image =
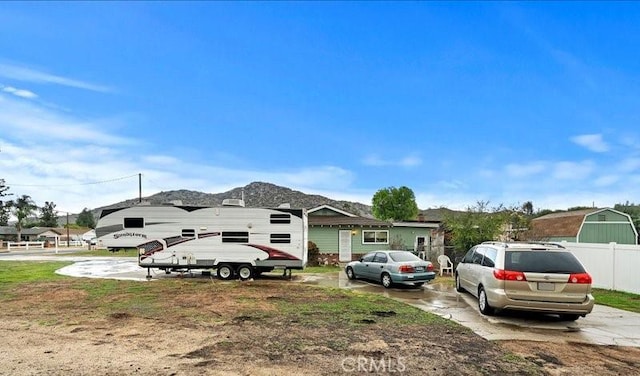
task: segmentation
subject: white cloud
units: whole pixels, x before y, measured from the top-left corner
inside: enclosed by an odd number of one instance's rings
[[[399,165],[406,167],[411,167],[418,166],[422,164],[422,160],[418,157],[414,156],[409,156],[402,158],[399,163]]]
[[[78,80],[57,75],[47,73],[20,66],[3,63],[0,63],[0,77],[21,81],[43,84],[53,84],[82,89],[99,92],[109,92],[113,91],[111,88],[104,86]]]
[[[629,173],[634,171],[640,169],[640,158],[636,158],[634,157],[632,158],[628,158],[621,161],[619,165],[619,170],[626,173]]]
[[[0,96],[0,132],[4,135],[9,135],[27,142],[41,142],[46,138],[49,142],[58,141],[79,141],[97,144],[133,144],[132,140],[109,134],[102,130],[108,126],[102,120],[82,120],[45,108],[29,102],[20,101]]]
[[[604,175],[597,178],[596,178],[594,182],[595,186],[600,187],[608,187],[620,181],[620,176],[614,175]]]
[[[423,163],[422,159],[417,156],[413,155],[409,155],[398,159],[385,159],[376,154],[372,154],[365,157],[362,161],[364,165],[377,167],[386,166],[413,167],[419,166]]]
[[[562,162],[557,162],[553,168],[552,176],[554,179],[565,180],[582,180],[586,178],[591,174],[594,169],[593,163],[590,161],[576,162],[564,161]]]
[[[609,150],[609,146],[603,139],[601,134],[585,134],[572,137],[571,141],[577,144],[586,148],[591,151],[599,153],[607,152]]]
[[[16,96],[28,99],[33,99],[38,97],[38,95],[28,90],[22,89],[18,89],[11,86],[6,86],[0,85],[1,90],[4,92],[12,94]]]
[[[528,177],[539,174],[545,171],[546,167],[546,163],[542,162],[530,162],[532,163],[517,164],[515,163],[509,164],[504,168],[508,176],[516,178]]]

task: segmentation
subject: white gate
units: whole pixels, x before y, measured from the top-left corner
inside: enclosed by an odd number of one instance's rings
[[[351,231],[349,230],[339,230],[339,262],[350,262],[352,259],[352,252]]]

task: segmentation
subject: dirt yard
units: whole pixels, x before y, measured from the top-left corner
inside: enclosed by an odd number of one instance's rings
[[[491,375],[514,374],[547,375],[624,375],[640,373],[640,349],[581,345],[526,342],[491,343],[463,328],[439,318],[427,322],[423,313],[395,302],[378,310],[370,308],[379,301],[363,299],[354,293],[301,285],[287,281],[226,282],[216,281],[157,281],[150,283],[116,281],[107,283],[76,279],[56,282],[25,284],[0,291],[0,375],[318,375],[384,373],[414,375]],[[412,324],[414,316],[419,318],[421,324]],[[335,304],[342,300],[346,305]]]

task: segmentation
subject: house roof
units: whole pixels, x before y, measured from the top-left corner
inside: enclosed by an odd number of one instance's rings
[[[34,227],[32,228],[23,228],[21,232],[22,235],[38,235],[48,231],[59,232],[54,229],[50,227]],[[0,226],[0,234],[5,235],[17,235],[17,231],[15,226]]]
[[[531,235],[536,238],[561,237],[576,237],[579,232],[585,217],[585,216],[606,209],[601,209],[593,208],[573,211],[552,213],[536,218],[531,221]]]
[[[93,229],[87,228],[69,228],[68,231],[69,235],[82,235],[92,230]],[[67,233],[67,228],[53,228],[52,230],[62,235],[66,235]]]
[[[66,236],[67,232],[66,228],[39,227],[38,227],[34,227],[30,228],[22,228],[21,234],[26,236],[31,235],[39,235],[49,231],[62,235]],[[0,226],[0,235],[17,235],[17,231],[15,226]],[[82,235],[92,230],[93,229],[87,228],[69,228],[69,235]]]
[[[320,210],[325,209],[329,210],[341,215],[349,217],[357,217],[356,215],[336,208],[325,204],[320,206],[307,210],[307,213],[310,214]]]
[[[383,227],[390,227],[393,225],[391,223],[374,219],[362,217],[326,216],[308,216],[309,226],[360,226]]]

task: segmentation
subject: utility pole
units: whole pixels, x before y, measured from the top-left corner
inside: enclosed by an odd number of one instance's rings
[[[143,202],[142,201],[142,186],[141,173],[139,173],[139,203]]]

